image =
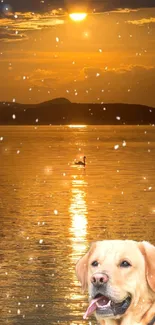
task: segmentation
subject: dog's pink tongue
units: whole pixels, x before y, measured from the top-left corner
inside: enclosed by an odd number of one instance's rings
[[[106,305],[109,300],[109,299],[103,297],[99,297],[97,298],[92,300],[86,312],[83,317],[85,319],[91,315],[96,309],[97,307],[96,303],[100,301],[100,304],[98,305],[102,306]]]
[[[97,299],[93,299],[90,304],[89,307],[88,307],[86,312],[83,317],[85,319],[93,313],[96,309],[97,308],[96,303],[99,299],[98,297]]]

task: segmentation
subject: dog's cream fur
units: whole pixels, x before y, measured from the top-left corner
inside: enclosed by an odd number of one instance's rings
[[[79,260],[76,266],[76,273],[78,278],[82,285],[82,289],[84,290],[88,288],[89,295],[92,295],[92,287],[91,278],[93,274],[97,272],[102,273],[102,272],[107,274],[109,278],[107,285],[111,296],[113,297],[115,301],[122,301],[129,293],[132,298],[130,306],[123,315],[111,318],[102,316],[95,315],[100,325],[148,325],[155,315],[155,247],[147,242],[139,242],[127,240],[123,241],[119,240],[106,241],[100,241],[93,243],[88,253]],[[121,260],[126,260],[130,261],[131,267],[125,268],[120,267]],[[92,267],[92,262],[97,260],[100,264],[96,267]]]

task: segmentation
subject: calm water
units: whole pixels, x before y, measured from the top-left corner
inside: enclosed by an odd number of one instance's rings
[[[21,325],[57,325],[95,324],[93,317],[89,320],[83,321],[82,317],[87,305],[87,296],[82,295],[75,274],[75,263],[88,247],[90,242],[100,239],[121,239],[148,240],[155,245],[155,128],[142,126],[138,127],[125,126],[121,127],[91,127],[76,129],[65,127],[0,127],[0,138],[4,137],[0,143],[0,287],[0,293],[1,325]],[[74,159],[78,159],[84,155],[88,156],[86,169],[74,166]],[[114,149],[114,145],[119,145],[119,149]]]

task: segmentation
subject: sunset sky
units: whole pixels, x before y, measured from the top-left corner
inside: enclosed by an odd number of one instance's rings
[[[72,22],[68,15],[73,5],[73,1],[37,1],[1,0],[0,5],[1,18],[0,23],[0,101],[14,101],[24,103],[37,103],[57,97],[65,97],[74,102],[117,102],[145,104],[155,107],[155,0],[125,0],[81,1],[77,0],[78,7],[88,11],[88,17],[82,22]]]

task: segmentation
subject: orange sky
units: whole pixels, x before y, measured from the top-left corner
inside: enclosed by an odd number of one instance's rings
[[[14,101],[24,103],[37,103],[57,97],[65,97],[74,102],[121,102],[147,104],[155,107],[155,98],[154,94],[155,82],[155,8],[145,8],[134,10],[122,10],[97,14],[90,14],[85,21],[78,23],[72,22],[67,16],[55,15],[51,12],[39,14],[33,14],[28,12],[22,13],[16,13],[17,19],[11,15],[1,19],[0,39],[1,37],[0,60],[0,101]]]

